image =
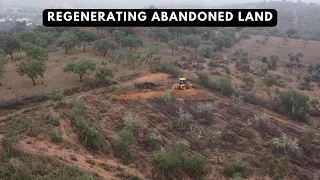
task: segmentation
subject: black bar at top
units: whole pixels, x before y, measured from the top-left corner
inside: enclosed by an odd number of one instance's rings
[[[68,27],[129,27],[211,27],[272,27],[276,26],[278,21],[277,12],[275,9],[47,9],[43,11],[43,25],[50,27],[57,27],[61,26]],[[70,12],[72,13],[77,11],[80,12],[93,12],[91,11],[101,12],[105,13],[107,17],[109,12],[114,12],[114,16],[117,16],[115,12],[119,11],[126,12],[139,12],[143,11],[146,12],[147,19],[144,21],[79,21],[48,21],[48,12],[63,12],[61,13]],[[162,10],[163,11],[167,12],[169,17],[172,12],[176,12],[177,17],[179,11],[184,12],[192,11],[197,14],[202,11],[203,12],[225,12],[227,11],[233,13],[233,19],[230,21],[201,21],[197,19],[193,21],[179,21],[181,22],[173,21],[151,21],[154,12],[158,12],[160,16]],[[254,18],[255,12],[268,12],[272,13],[273,18],[269,21],[238,21],[238,13],[241,12],[242,18],[245,18],[248,13],[251,12]]]

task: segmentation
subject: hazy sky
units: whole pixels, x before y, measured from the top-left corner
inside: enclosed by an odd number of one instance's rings
[[[71,7],[79,8],[83,7],[84,8],[88,8],[92,7],[97,8],[140,8],[145,7],[150,5],[161,6],[179,5],[184,4],[199,6],[199,7],[204,6],[216,6],[220,5],[236,3],[251,2],[258,2],[263,0],[0,0],[0,4],[12,5],[13,4],[25,4],[39,6],[49,8],[48,6],[59,6],[67,8],[73,8]],[[319,0],[302,0],[302,2],[319,2]],[[298,0],[292,0],[295,2]]]

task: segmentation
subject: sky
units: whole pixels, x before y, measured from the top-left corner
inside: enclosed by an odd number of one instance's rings
[[[151,5],[155,5],[156,7],[167,6],[175,6],[184,4],[185,5],[192,5],[200,7],[205,6],[209,6],[209,7],[222,5],[227,4],[239,3],[252,2],[258,2],[263,0],[0,0],[0,5],[8,5],[23,4],[34,5],[43,7],[50,8],[49,6],[60,6],[64,8],[100,8],[141,8],[146,7]],[[319,0],[302,0],[302,2],[319,2]],[[298,0],[291,0],[296,2]]]

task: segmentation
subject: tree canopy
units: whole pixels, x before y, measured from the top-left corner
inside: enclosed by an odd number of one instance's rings
[[[39,77],[37,76],[44,77],[44,73],[46,68],[45,65],[44,61],[41,61],[33,59],[28,59],[30,60],[25,60],[20,62],[17,69],[17,73],[21,76],[27,75],[27,77],[28,77],[33,81],[33,85],[36,85],[35,80],[36,79]]]
[[[70,60],[64,69],[64,72],[71,72],[79,75],[81,81],[83,80],[83,76],[89,73],[89,71],[94,71],[96,67],[96,65],[92,60],[86,59],[82,59],[77,61],[71,60]]]

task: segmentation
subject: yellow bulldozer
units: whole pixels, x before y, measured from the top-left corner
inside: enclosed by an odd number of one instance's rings
[[[173,89],[185,90],[186,89],[194,88],[194,85],[192,83],[188,82],[186,78],[179,78],[179,83],[174,84],[172,88]]]

